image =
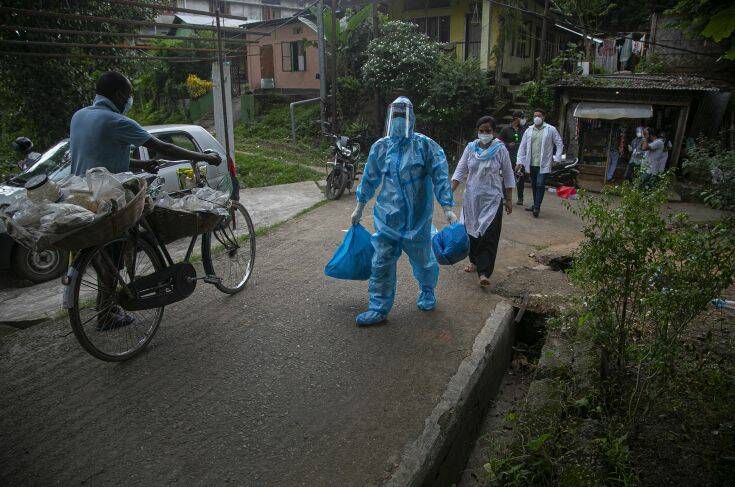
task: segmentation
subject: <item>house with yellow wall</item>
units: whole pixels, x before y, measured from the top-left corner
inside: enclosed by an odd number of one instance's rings
[[[503,4],[515,5],[523,10],[512,10],[515,14],[504,36],[502,71],[504,75],[522,80],[531,78],[539,65],[542,19],[544,0],[505,0],[501,2],[486,0],[392,0],[385,3],[390,19],[409,20],[417,24],[420,30],[436,41],[449,43],[459,59],[479,59],[482,68],[488,71],[495,71],[502,32],[501,19],[508,9]],[[572,33],[549,22],[546,46],[545,62],[553,58],[568,41],[574,38]]]

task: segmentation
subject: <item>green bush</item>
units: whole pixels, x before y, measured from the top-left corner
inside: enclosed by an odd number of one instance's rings
[[[687,149],[687,155],[683,165],[684,174],[697,182],[702,183],[705,187],[701,194],[705,202],[713,208],[731,210],[735,210],[735,149],[724,149],[718,141],[710,138],[699,138],[695,146]]]
[[[517,93],[518,95],[526,98],[528,103],[532,110],[539,108],[543,109],[547,114],[554,112],[555,100],[555,96],[553,88],[544,83],[534,82],[528,82],[530,83],[523,84]]]
[[[575,213],[582,219],[585,239],[579,247],[570,276],[572,282],[580,293],[580,310],[579,325],[592,339],[600,351],[602,378],[612,380],[613,387],[605,391],[611,402],[630,397],[631,416],[639,404],[644,403],[650,390],[663,385],[675,367],[683,335],[694,318],[705,309],[708,303],[732,283],[735,270],[732,250],[735,246],[735,231],[733,219],[705,226],[690,222],[685,214],[678,214],[665,218],[661,216],[670,184],[665,175],[653,189],[642,189],[626,182],[618,189],[607,190],[601,197],[583,197]]]

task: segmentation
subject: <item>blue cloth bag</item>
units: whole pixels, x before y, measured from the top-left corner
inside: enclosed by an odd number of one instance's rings
[[[352,226],[346,234],[344,239],[332,258],[326,266],[324,271],[327,276],[339,279],[352,280],[369,280],[371,273],[372,261],[374,250],[371,240],[371,235],[361,224]]]
[[[438,263],[442,265],[452,265],[465,259],[469,252],[469,239],[466,233],[465,226],[460,223],[456,223],[447,226],[440,231],[434,234],[432,238],[432,248]]]

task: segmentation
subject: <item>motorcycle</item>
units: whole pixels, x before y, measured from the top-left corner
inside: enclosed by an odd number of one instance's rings
[[[579,171],[576,167],[578,164],[578,158],[563,160],[561,162],[552,164],[551,171],[547,177],[546,184],[554,187],[567,186],[579,189],[578,179]]]
[[[358,162],[361,149],[360,144],[352,141],[349,137],[336,135],[332,135],[333,141],[333,159],[326,164],[332,168],[326,179],[325,197],[330,200],[334,200],[339,199],[346,189],[352,189],[356,178]]]

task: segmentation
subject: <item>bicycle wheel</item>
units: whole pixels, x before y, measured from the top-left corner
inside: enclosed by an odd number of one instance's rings
[[[202,262],[207,275],[221,278],[215,285],[220,291],[229,294],[239,293],[246,285],[252,273],[255,258],[256,246],[255,230],[250,216],[244,206],[237,202],[231,200],[228,218],[210,233],[202,235]]]
[[[74,285],[72,306],[69,310],[71,326],[78,341],[87,352],[101,360],[115,362],[126,360],[141,352],[155,335],[163,315],[163,307],[138,311],[125,311],[118,303],[117,291],[121,289],[121,279],[127,284],[138,278],[146,276],[163,269],[163,260],[155,247],[140,237],[129,236],[115,240],[99,247],[85,250],[78,256],[73,265],[77,276],[70,285]]]

